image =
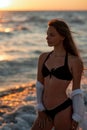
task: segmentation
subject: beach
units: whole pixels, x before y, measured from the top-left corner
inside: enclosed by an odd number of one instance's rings
[[[36,99],[35,90],[35,86],[32,82],[32,84],[26,84],[25,86],[21,86],[17,88],[12,89],[5,91],[4,90],[1,94],[0,92],[0,130],[29,130],[36,117],[35,105]]]

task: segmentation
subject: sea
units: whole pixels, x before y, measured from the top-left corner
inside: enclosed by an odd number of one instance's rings
[[[48,21],[54,18],[57,18],[65,20],[69,25],[76,41],[76,43],[80,51],[82,58],[83,59],[85,68],[87,68],[87,12],[85,11],[29,11],[21,12],[23,11],[19,12],[0,12],[0,90],[17,86],[17,85],[26,84],[27,82],[31,82],[36,80],[37,66],[38,59],[39,55],[43,52],[49,51],[53,49],[48,47],[46,41],[46,37],[47,25]]]
[[[1,124],[0,130],[29,130],[30,127],[34,120],[36,115],[34,109],[35,102],[36,98],[35,91],[35,87],[34,85],[36,81],[37,75],[37,67],[39,55],[44,52],[52,51],[53,47],[48,47],[46,41],[47,25],[48,21],[54,18],[63,19],[68,24],[70,28],[75,41],[78,48],[84,64],[84,70],[81,83],[81,88],[83,89],[84,93],[85,104],[87,105],[87,11],[0,11],[0,98],[1,96],[0,103],[1,101],[0,113],[1,117],[0,118],[0,126]],[[15,99],[19,96],[18,100]],[[17,109],[17,104],[19,104]],[[22,88],[25,87],[25,90]],[[22,91],[22,94],[19,93]],[[10,92],[10,96],[9,98],[9,94]]]

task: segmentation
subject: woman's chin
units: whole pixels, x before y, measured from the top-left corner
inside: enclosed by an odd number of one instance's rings
[[[53,47],[53,45],[52,44],[48,44],[49,47]]]

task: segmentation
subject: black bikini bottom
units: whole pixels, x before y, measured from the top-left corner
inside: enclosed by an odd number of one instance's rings
[[[72,101],[69,97],[67,100],[55,108],[54,109],[48,110],[46,109],[44,112],[53,120],[56,114],[61,111],[65,109],[71,105],[72,105]]]

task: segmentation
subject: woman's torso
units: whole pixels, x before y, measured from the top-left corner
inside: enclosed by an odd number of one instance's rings
[[[47,109],[51,109],[54,108],[62,103],[67,99],[66,90],[68,86],[72,79],[72,75],[69,69],[70,69],[68,65],[69,60],[68,55],[66,55],[62,57],[56,57],[56,58],[52,56],[52,52],[50,53],[49,53],[45,60],[43,64],[43,68],[44,66],[45,68],[46,69],[42,68],[42,73],[44,77],[44,86],[43,101],[44,104]],[[55,69],[52,73],[51,70],[53,70],[54,67]]]

